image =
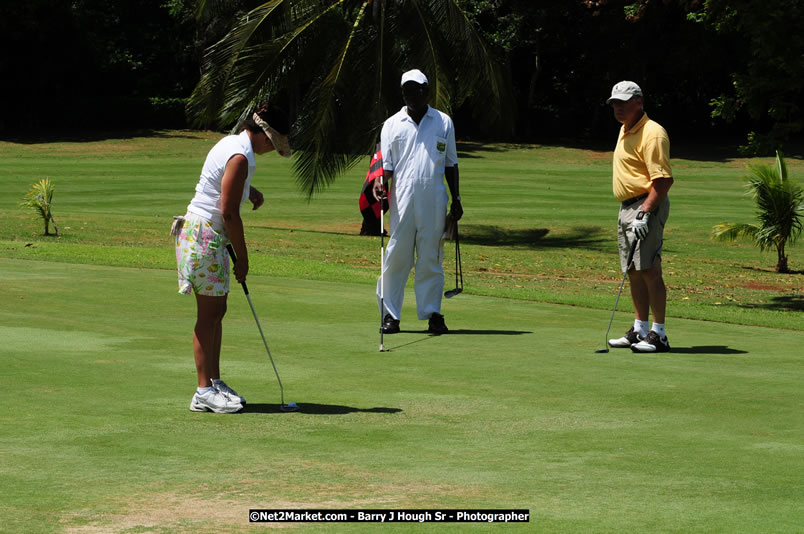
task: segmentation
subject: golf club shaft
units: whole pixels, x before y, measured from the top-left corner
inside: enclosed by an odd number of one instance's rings
[[[625,269],[621,283],[618,292],[605,336],[605,340],[606,342],[604,346],[608,347],[608,337],[613,320],[621,293],[624,286],[624,283],[627,277],[629,268],[634,256],[637,243],[635,239],[631,246],[627,260]]]
[[[278,382],[280,387],[281,406],[284,406],[283,385],[277,369],[273,360],[270,349],[268,345],[262,328],[258,318],[251,298],[248,292],[246,295],[253,315],[265,347],[267,352]]]
[[[456,246],[456,287],[459,287],[462,291],[463,287],[462,266],[461,259],[459,239],[459,230],[457,222],[455,224],[456,236],[455,234]],[[460,286],[459,286],[457,281],[458,273],[460,273]]]
[[[281,406],[285,406],[284,402],[283,385],[277,369],[276,367],[269,347],[259,320],[254,306],[246,285],[244,280],[241,284],[248,301],[251,310],[270,360],[271,364],[276,376],[280,389],[280,394]],[[232,258],[233,263],[237,263],[237,259],[231,244],[227,244],[227,249],[231,258]]]

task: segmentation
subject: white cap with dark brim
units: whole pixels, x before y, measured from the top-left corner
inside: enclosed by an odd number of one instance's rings
[[[417,69],[413,69],[406,72],[402,75],[401,82],[401,86],[403,86],[408,82],[414,82],[423,85],[428,84],[428,79],[421,71]]]
[[[641,88],[636,83],[629,81],[621,81],[613,86],[610,96],[605,103],[610,104],[612,100],[628,101],[635,96],[643,96]]]

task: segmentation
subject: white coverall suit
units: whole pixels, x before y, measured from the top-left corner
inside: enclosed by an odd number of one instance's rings
[[[395,319],[400,320],[405,286],[416,255],[414,284],[418,318],[423,320],[440,311],[444,283],[442,243],[448,199],[443,177],[445,168],[458,164],[453,123],[449,116],[430,106],[418,125],[408,114],[405,107],[385,121],[381,135],[381,147],[384,169],[394,173],[389,200],[390,237],[385,254],[383,275],[378,281],[377,290],[378,306],[383,293],[385,310],[380,309],[383,316],[388,313]]]

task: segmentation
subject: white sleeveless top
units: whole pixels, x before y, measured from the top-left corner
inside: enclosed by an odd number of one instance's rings
[[[247,158],[248,166],[248,172],[243,192],[241,203],[248,200],[251,179],[256,169],[256,160],[247,131],[243,130],[239,135],[231,135],[223,138],[210,150],[203,166],[198,184],[195,189],[196,193],[186,211],[211,221],[216,228],[223,229],[223,223],[221,207],[221,185],[226,165],[233,155],[242,154]]]

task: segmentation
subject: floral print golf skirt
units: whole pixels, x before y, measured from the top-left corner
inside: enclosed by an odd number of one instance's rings
[[[225,296],[229,291],[229,257],[226,247],[229,241],[223,228],[216,228],[211,221],[188,212],[176,237],[176,255],[178,271],[178,293],[187,295],[196,294],[208,296]]]

